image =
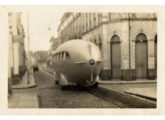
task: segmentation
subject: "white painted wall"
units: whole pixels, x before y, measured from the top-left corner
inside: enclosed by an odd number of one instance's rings
[[[13,44],[14,52],[14,73],[15,75],[19,74],[19,63],[20,65],[19,61],[20,63],[19,58],[19,52],[18,47],[19,49],[19,43],[18,42]]]

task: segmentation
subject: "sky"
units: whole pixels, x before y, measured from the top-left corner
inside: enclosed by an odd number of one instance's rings
[[[54,11],[50,12],[50,11],[33,11],[29,12],[29,30],[30,44],[30,48],[28,48],[32,51],[44,50],[48,50],[50,47],[50,42],[49,42],[51,37],[58,37],[57,33],[57,29],[60,23],[60,20],[64,12]],[[27,12],[26,12],[22,14],[22,24],[24,25],[25,33],[25,45],[27,50],[27,35],[28,37],[27,30]]]

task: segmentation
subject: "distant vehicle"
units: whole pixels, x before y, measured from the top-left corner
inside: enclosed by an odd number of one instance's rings
[[[96,79],[100,73],[100,72],[102,68],[102,60],[101,53],[99,49],[94,43],[79,39],[75,39],[77,40],[70,40],[64,43],[57,48],[52,55],[51,64],[53,67],[55,71],[55,83],[61,85],[63,89],[64,88],[69,85],[76,85],[86,87],[92,86],[96,87],[98,86],[98,82],[96,82]]]
[[[33,71],[39,71],[39,69],[37,65],[33,65]]]

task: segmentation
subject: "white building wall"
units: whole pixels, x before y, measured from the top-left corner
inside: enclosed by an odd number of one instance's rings
[[[15,75],[19,74],[19,66],[20,62],[19,64],[20,61],[19,56],[19,52],[18,47],[19,49],[19,43],[17,42],[13,44],[14,52],[14,73]]]
[[[8,36],[8,47],[9,49],[8,54],[9,52],[8,57],[10,69],[13,68],[13,61],[14,63],[13,58],[13,43],[12,45],[13,41],[12,38],[13,34],[13,30],[12,32],[13,28],[12,21],[13,15],[9,15],[11,16],[8,15],[8,26],[9,31]]]
[[[10,27],[11,25],[11,20],[9,18],[11,16],[8,16],[8,29],[9,29],[8,34],[8,78],[11,78],[11,69],[13,66],[13,58],[12,55],[13,57],[12,52],[12,36]]]
[[[18,25],[17,21],[17,17],[18,13],[11,13],[11,14],[8,18],[8,25],[10,30],[9,35],[9,46],[10,62],[11,68],[12,66],[14,71],[14,75],[20,74],[19,73],[20,59],[19,46],[19,42],[15,42],[13,38],[18,35],[17,32],[17,23]]]
[[[104,70],[108,70],[109,68],[108,63],[109,65],[108,61],[109,63],[107,54],[108,52],[108,46],[107,42],[108,36],[108,27],[105,23],[103,26],[102,24],[102,49],[103,53],[102,51],[103,63],[103,68]]]
[[[121,41],[121,68],[122,70],[129,69],[129,31],[130,33],[129,28],[129,22],[128,21],[124,21],[120,24],[122,24],[120,30],[121,28],[121,39],[120,37]]]
[[[10,33],[9,32],[8,41],[8,76],[10,79],[11,75],[11,69],[13,66],[13,50],[12,41],[12,37]]]
[[[11,17],[11,21],[12,31],[13,36],[17,35],[17,13],[12,13]]]

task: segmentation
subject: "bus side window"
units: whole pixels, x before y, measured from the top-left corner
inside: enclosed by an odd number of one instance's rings
[[[59,61],[59,53],[57,53],[56,60]]]
[[[66,59],[70,59],[69,53],[67,51],[66,54]]]
[[[57,54],[55,54],[55,61],[57,61]]]
[[[59,61],[61,61],[61,53],[59,53]]]
[[[63,60],[64,54],[64,52],[62,52],[61,55],[61,60]]]
[[[60,53],[58,53],[58,61],[60,61]]]
[[[67,59],[66,58],[66,52],[64,52],[63,55],[63,60]]]
[[[63,56],[62,52],[60,52],[60,61],[61,61]]]
[[[60,62],[62,59],[62,52],[60,52]]]

